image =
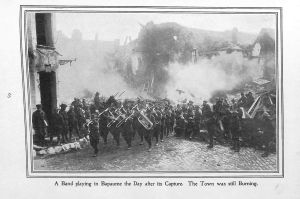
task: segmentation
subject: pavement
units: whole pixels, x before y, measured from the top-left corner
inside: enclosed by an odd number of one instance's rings
[[[59,154],[45,157],[36,157],[34,160],[34,170],[93,170],[132,171],[208,171],[241,171],[245,170],[250,171],[276,171],[277,167],[276,160],[276,154],[271,154],[267,157],[261,157],[262,151],[255,150],[252,148],[241,148],[240,152],[231,151],[229,146],[216,145],[211,149],[206,148],[207,143],[196,140],[185,140],[181,138],[176,138],[171,136],[157,146],[153,146],[152,151],[147,152],[147,144],[139,145],[139,137],[134,138],[132,149],[128,151],[124,140],[121,141],[121,146],[117,147],[113,142],[111,136],[106,146],[100,141],[99,153],[97,157],[92,157],[93,153],[93,149],[89,146],[81,150],[63,154]]]

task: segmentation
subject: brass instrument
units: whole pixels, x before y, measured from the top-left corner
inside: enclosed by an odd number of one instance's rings
[[[111,121],[107,124],[107,127],[110,128],[115,122],[118,116],[115,116],[109,109],[108,113],[109,111]]]
[[[98,117],[102,116],[101,115],[109,110],[109,108],[106,109],[100,113],[99,112]]]
[[[119,121],[118,123],[124,119],[125,117],[126,119],[125,113],[126,115],[126,111],[123,107],[123,106],[119,108],[114,111],[117,115],[117,116],[114,115],[110,112],[112,116],[113,116],[111,121],[107,124],[107,127],[110,128],[115,122]],[[115,127],[119,127],[121,124],[118,126]]]
[[[153,124],[150,120],[143,112],[138,109],[140,117],[139,115],[138,120],[143,127],[148,130],[151,130],[153,126]]]
[[[130,118],[134,115],[134,111],[133,111],[137,106],[136,104],[131,110],[132,112],[129,116],[125,117],[124,117],[117,123],[116,127],[118,128]],[[122,107],[122,109],[120,110],[122,110],[126,113],[128,112]]]

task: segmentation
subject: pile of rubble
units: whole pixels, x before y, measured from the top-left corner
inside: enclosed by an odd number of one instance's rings
[[[88,146],[89,144],[89,137],[86,137],[82,138],[77,141],[75,140],[74,142],[70,143],[63,144],[56,146],[46,147],[42,147],[35,145],[33,145],[33,157],[40,156],[44,156],[57,154],[64,153],[72,151],[77,151]]]

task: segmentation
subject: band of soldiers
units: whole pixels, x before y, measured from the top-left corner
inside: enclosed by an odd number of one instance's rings
[[[151,151],[153,145],[157,145],[169,136],[173,135],[178,138],[192,139],[196,136],[200,136],[203,141],[207,139],[208,143],[208,148],[213,148],[214,144],[214,139],[219,136],[226,140],[230,140],[233,150],[237,152],[240,150],[240,138],[243,131],[242,118],[242,110],[238,107],[243,107],[247,110],[253,104],[254,98],[250,92],[245,96],[242,92],[240,98],[237,102],[233,99],[229,105],[227,99],[217,98],[212,108],[207,101],[203,101],[202,106],[194,105],[191,101],[186,104],[180,104],[173,106],[166,100],[154,101],[137,99],[136,101],[126,100],[124,102],[118,101],[112,96],[105,102],[101,102],[99,92],[96,92],[93,103],[88,104],[85,99],[80,100],[76,97],[71,104],[67,112],[67,104],[61,104],[60,109],[56,109],[52,119],[53,129],[50,134],[50,142],[53,142],[53,137],[57,137],[58,144],[63,143],[70,142],[73,136],[81,138],[89,135],[90,143],[94,150],[94,156],[98,155],[98,146],[102,137],[105,146],[107,143],[108,134],[111,133],[116,145],[120,147],[120,138],[123,137],[129,150],[132,146],[132,141],[138,137],[141,146],[146,142],[148,147],[148,151]],[[41,105],[37,105],[37,109],[33,114],[32,118],[33,128],[35,131],[35,143],[41,146],[45,146],[45,138],[47,126],[47,119],[42,109]],[[271,132],[265,134],[269,136],[264,143],[267,148],[273,132]],[[263,155],[267,156],[269,153],[268,147]],[[269,123],[267,116],[265,120],[268,125]],[[203,129],[206,129],[206,133],[201,133]]]

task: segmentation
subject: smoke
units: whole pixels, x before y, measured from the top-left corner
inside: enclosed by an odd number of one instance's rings
[[[133,98],[138,96],[136,92],[127,85],[122,76],[118,73],[114,71],[108,71],[100,66],[96,66],[88,67],[88,65],[84,65],[79,62],[71,65],[73,67],[61,67],[59,71],[59,78],[58,91],[59,95],[58,98],[60,102],[58,103],[70,103],[74,97],[80,97],[78,98],[86,97],[86,93],[93,93],[93,96],[97,90],[100,94],[100,96],[108,97],[117,93],[121,94],[124,90],[125,92],[119,97],[118,96],[115,98]]]
[[[165,87],[167,97],[172,100],[177,102],[186,99],[196,101],[201,101],[205,99],[209,99],[215,91],[224,91],[231,90],[243,82],[258,78],[262,73],[261,66],[256,59],[250,60],[243,57],[242,53],[236,52],[229,54],[224,52],[217,56],[215,56],[210,59],[204,58],[195,63],[191,63],[184,65],[177,63],[170,64],[168,68],[169,80]]]

